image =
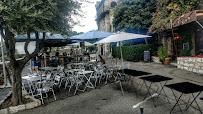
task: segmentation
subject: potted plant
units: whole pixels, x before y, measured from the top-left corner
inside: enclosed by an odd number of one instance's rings
[[[164,64],[168,65],[170,62],[170,58],[168,58],[167,52],[165,48],[162,46],[160,47],[159,47],[158,51],[159,59],[162,64]]]

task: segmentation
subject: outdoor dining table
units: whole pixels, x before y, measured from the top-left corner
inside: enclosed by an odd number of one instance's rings
[[[90,80],[92,75],[93,75],[94,71],[80,71],[76,73],[79,75],[80,75],[84,76],[87,81],[86,83],[86,87],[91,88],[95,88],[93,84],[92,84]],[[90,75],[89,76],[89,74],[90,74]]]
[[[70,63],[76,67],[80,66],[81,65],[85,65],[85,63]]]
[[[203,90],[203,86],[202,86],[188,82],[180,82],[182,83],[177,83],[168,85],[164,85],[169,88],[170,88],[175,98],[176,102],[172,109],[171,109],[170,113],[172,113],[172,112],[177,105],[182,114],[182,110],[183,111],[180,106],[181,104],[178,102],[182,101],[184,101],[180,99],[182,98],[181,97],[184,95],[182,94],[187,95],[191,94],[193,98],[193,99],[190,103],[190,99],[189,98],[188,102],[183,102],[186,104],[185,111],[187,111],[189,107],[191,107],[193,103],[194,102],[195,102],[197,106],[200,113],[202,114],[201,110],[196,100],[199,95],[200,95]],[[175,92],[174,94],[174,89],[175,90],[181,93],[181,95],[180,96],[176,96]],[[195,97],[194,93],[198,93],[197,94]]]
[[[147,91],[146,95],[145,96],[144,98],[145,100],[148,94],[151,96],[152,96],[152,93],[150,91],[152,88],[152,83],[160,83],[161,88],[160,90],[156,89],[158,90],[155,90],[157,94],[158,93],[157,99],[163,90],[164,95],[167,99],[169,103],[170,103],[170,102],[164,89],[165,84],[166,86],[167,81],[171,80],[173,79],[168,77],[157,75],[152,75],[154,76],[150,76],[140,77],[140,79],[142,79],[144,84],[145,84]],[[152,97],[152,101],[155,107],[156,107],[155,103],[154,102],[153,98]],[[146,82],[146,81],[150,82],[150,83],[149,87]],[[163,84],[160,82],[162,82],[166,82]]]
[[[57,70],[57,67],[41,67],[42,70],[48,71]]]
[[[72,72],[73,73],[74,72],[78,72],[82,70],[80,69],[70,69],[68,70],[64,70],[65,73]]]
[[[22,79],[26,79],[25,80],[33,82],[38,81],[45,79],[46,79],[46,77],[36,76],[25,76],[23,77],[22,78]]]

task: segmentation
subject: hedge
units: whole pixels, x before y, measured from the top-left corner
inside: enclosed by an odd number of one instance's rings
[[[128,46],[124,46],[120,47],[122,48],[123,55],[123,59],[128,60],[126,61],[131,61],[136,62],[140,60],[143,60],[144,52],[145,51],[150,51],[151,53],[151,55],[156,55],[156,47],[152,44],[140,44],[138,45]],[[121,58],[120,55],[120,48],[119,46],[114,48],[113,49],[113,56],[117,58]]]

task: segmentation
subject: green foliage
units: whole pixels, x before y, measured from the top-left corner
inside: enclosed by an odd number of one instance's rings
[[[65,33],[71,29],[71,25],[75,24],[71,16],[78,14],[76,9],[80,8],[80,4],[77,1],[73,0],[11,0],[13,1],[7,0],[3,0],[5,1],[0,1],[0,22],[1,26],[5,29],[7,28],[14,34],[24,34],[28,32],[26,31],[29,31],[34,32],[32,31],[59,33]]]
[[[203,1],[201,0],[159,0],[157,4],[157,8],[156,12],[153,16],[153,20],[152,25],[149,30],[150,33],[157,32],[163,30],[164,30],[167,25],[167,23],[170,23],[170,20],[175,18],[176,17],[180,16],[193,10],[195,10],[197,9],[199,4],[203,3]]]
[[[191,51],[193,47],[192,46],[192,37],[194,28],[194,24],[191,23],[191,24],[184,25],[180,27],[179,26],[180,32],[180,47],[181,47],[180,51],[180,55],[183,56],[191,56]],[[189,45],[189,50],[187,50],[183,49],[183,43],[188,43]]]
[[[114,15],[113,24],[117,32],[118,31],[124,31],[138,33],[146,33],[149,27],[151,26],[152,22],[152,18],[153,14],[155,11],[156,5],[156,1],[158,0],[125,0],[118,8],[115,12]]]
[[[164,59],[168,57],[167,52],[167,50],[162,46],[161,45],[158,49],[158,50],[159,59],[162,63],[166,60]]]
[[[90,46],[86,47],[86,50],[90,50],[88,51],[92,52],[97,50],[96,46],[92,45],[94,46]]]
[[[191,51],[189,50],[180,49],[180,55],[183,56],[191,56]]]
[[[154,45],[152,44],[147,44],[149,45],[145,44],[138,44],[140,45],[126,46],[122,46],[123,58],[124,59],[129,61],[133,61],[136,62],[140,60],[143,60],[144,52],[145,51],[151,51],[152,56],[155,52],[155,48],[156,49]],[[116,58],[120,58],[121,54],[120,53],[120,47],[117,47],[113,49],[113,56],[118,57]]]

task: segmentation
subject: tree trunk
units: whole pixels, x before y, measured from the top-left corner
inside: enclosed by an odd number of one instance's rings
[[[24,65],[22,64],[17,64],[19,65],[11,66],[12,68],[13,66],[13,76],[12,91],[12,96],[10,105],[16,106],[17,105],[22,104],[22,80],[21,75],[23,68]]]

